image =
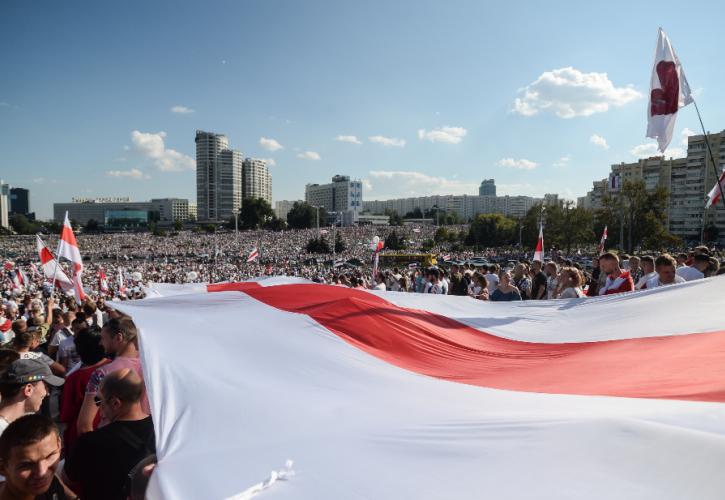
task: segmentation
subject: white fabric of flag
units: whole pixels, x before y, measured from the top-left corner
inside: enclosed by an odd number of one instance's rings
[[[694,102],[690,88],[681,65],[665,32],[659,27],[658,37],[651,77],[648,117],[647,137],[657,139],[659,151],[664,153],[672,139],[677,113],[680,108]]]
[[[564,349],[582,341],[584,353],[616,339],[633,339],[643,347],[623,352],[604,348],[604,357],[640,353],[645,361],[651,354],[647,342],[656,347],[669,339],[688,343],[724,334],[720,298],[725,292],[725,279],[718,277],[640,292],[593,299],[486,303],[464,297],[360,291],[275,278],[260,281],[260,292],[224,291],[208,293],[202,285],[152,285],[148,299],[115,303],[111,306],[131,315],[139,327],[142,361],[156,429],[159,464],[151,478],[148,499],[210,499],[249,498],[264,489],[259,498],[282,499],[498,499],[626,499],[630,500],[721,499],[725,488],[725,405],[721,402],[542,393],[481,387],[424,375],[382,360],[330,329],[345,315],[315,316],[316,307],[343,308],[357,327],[387,328],[379,309],[366,306],[367,298],[408,312],[395,318],[434,313],[497,338]],[[341,297],[295,313],[269,303],[270,292],[284,305],[287,287],[290,301],[313,300],[318,294]],[[710,376],[720,400],[725,381],[719,367]],[[720,360],[725,353],[720,345],[706,354]],[[392,338],[375,348],[385,349],[399,340]],[[546,370],[528,378],[548,378]],[[695,350],[688,350],[693,363],[698,363]],[[216,326],[199,340],[211,321]]]

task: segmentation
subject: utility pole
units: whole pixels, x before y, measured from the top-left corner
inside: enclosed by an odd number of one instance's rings
[[[519,247],[522,248],[522,232],[526,225],[520,224],[519,235]]]

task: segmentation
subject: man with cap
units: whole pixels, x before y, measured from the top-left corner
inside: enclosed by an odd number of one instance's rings
[[[64,383],[63,379],[52,374],[48,365],[37,359],[17,359],[0,375],[0,435],[10,423],[26,414],[38,412],[44,399],[49,393],[46,384],[58,387]]]

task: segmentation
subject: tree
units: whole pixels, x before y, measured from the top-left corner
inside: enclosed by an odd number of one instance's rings
[[[176,219],[174,223],[174,230],[177,231],[181,231],[183,228],[183,221],[179,219]]]
[[[384,213],[384,215],[390,216],[389,217],[389,224],[392,226],[402,226],[402,219],[398,213],[397,211],[390,209],[386,209]]]
[[[344,252],[346,250],[346,246],[343,240],[342,241],[342,236],[340,232],[337,232],[335,238],[334,246],[335,248],[335,252],[338,253]]]
[[[299,229],[306,229],[316,227],[317,223],[317,209],[305,202],[295,202],[292,208],[287,215],[287,223],[290,228]],[[320,227],[327,225],[327,213],[324,208],[319,208],[319,221]]]
[[[37,232],[41,227],[37,224],[29,221],[24,215],[20,214],[15,214],[10,217],[9,222],[10,227],[18,234],[33,234]]]
[[[95,232],[99,231],[99,222],[94,219],[89,219],[84,227],[84,231],[87,232]]]
[[[309,253],[332,253],[328,241],[323,237],[319,238],[314,238],[309,240],[305,250]]]
[[[516,221],[499,214],[481,214],[474,219],[469,229],[469,236],[466,243],[470,245],[474,244],[489,247],[510,245],[514,242],[517,225]]]
[[[256,229],[264,227],[274,219],[275,215],[270,204],[264,198],[244,198],[242,201],[242,206],[239,213],[239,227],[242,229]],[[231,227],[234,227],[234,221],[232,216]]]
[[[402,250],[406,248],[406,245],[404,239],[398,236],[397,232],[394,229],[385,239],[385,248],[392,250]]]
[[[407,212],[404,217],[406,219],[423,219],[424,215],[420,208],[416,207],[413,211]]]
[[[434,241],[437,243],[443,242],[448,240],[449,236],[447,229],[443,227],[439,227],[436,231],[434,235]]]
[[[609,234],[614,236],[623,234],[624,238],[619,237],[620,248],[631,254],[633,249],[638,246],[654,250],[678,244],[678,239],[669,233],[663,222],[666,218],[666,210],[668,202],[668,192],[664,187],[659,186],[653,190],[648,191],[643,180],[630,181],[626,179],[619,193],[605,195],[602,201],[603,207],[597,214],[598,226],[607,225]]]

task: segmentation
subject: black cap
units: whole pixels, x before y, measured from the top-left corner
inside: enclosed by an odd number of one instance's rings
[[[63,378],[53,375],[48,365],[38,359],[18,359],[11,364],[0,377],[0,383],[5,384],[20,384],[33,383],[41,380],[53,386],[61,386],[64,382]]]

